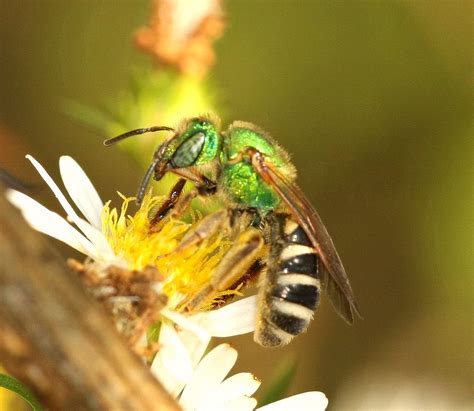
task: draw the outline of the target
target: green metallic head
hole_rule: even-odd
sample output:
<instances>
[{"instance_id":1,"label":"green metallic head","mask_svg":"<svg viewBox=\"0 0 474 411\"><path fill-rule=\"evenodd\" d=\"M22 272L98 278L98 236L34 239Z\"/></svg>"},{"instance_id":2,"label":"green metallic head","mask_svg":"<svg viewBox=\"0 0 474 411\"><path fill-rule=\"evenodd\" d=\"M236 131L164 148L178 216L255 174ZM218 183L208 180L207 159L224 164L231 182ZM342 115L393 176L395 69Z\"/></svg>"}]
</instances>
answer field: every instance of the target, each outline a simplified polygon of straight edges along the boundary
<instances>
[{"instance_id":1,"label":"green metallic head","mask_svg":"<svg viewBox=\"0 0 474 411\"><path fill-rule=\"evenodd\" d=\"M162 151L162 156L161 161L167 163L165 172L174 169L203 165L215 159L218 155L221 146L219 131L220 124L217 119L208 115L189 119L183 120L177 128L173 137L165 143L165 147Z\"/></svg>"},{"instance_id":2,"label":"green metallic head","mask_svg":"<svg viewBox=\"0 0 474 411\"><path fill-rule=\"evenodd\" d=\"M207 178L197 179L197 174L193 174L192 168L196 166L203 166L219 158L219 153L221 149L220 120L212 115L203 115L198 117L182 120L176 129L164 127L157 127L156 131L165 130L173 130L173 135L158 147L154 154L152 162L147 171L137 194L137 203L141 204L149 182L152 177L157 181L161 180L167 172L173 171L196 183L208 184L213 186ZM140 130L135 130L135 134L141 134ZM127 133L127 136L134 132ZM114 140L120 139L120 136Z\"/></svg>"}]
</instances>

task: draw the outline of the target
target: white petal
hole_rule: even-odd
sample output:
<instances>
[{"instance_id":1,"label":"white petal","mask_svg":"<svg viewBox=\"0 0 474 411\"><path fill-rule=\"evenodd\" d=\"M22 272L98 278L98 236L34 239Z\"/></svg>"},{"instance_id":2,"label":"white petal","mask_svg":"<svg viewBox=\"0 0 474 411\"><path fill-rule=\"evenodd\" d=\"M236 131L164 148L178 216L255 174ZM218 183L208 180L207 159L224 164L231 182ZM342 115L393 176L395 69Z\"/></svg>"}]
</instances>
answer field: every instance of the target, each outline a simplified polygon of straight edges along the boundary
<instances>
[{"instance_id":1,"label":"white petal","mask_svg":"<svg viewBox=\"0 0 474 411\"><path fill-rule=\"evenodd\" d=\"M201 361L196 368L191 380L184 389L179 402L183 408L188 409L196 408L202 403L210 400L210 394L215 391L233 366L237 359L237 351L228 344L221 344L209 352Z\"/></svg>"},{"instance_id":2,"label":"white petal","mask_svg":"<svg viewBox=\"0 0 474 411\"><path fill-rule=\"evenodd\" d=\"M34 229L59 240L67 244L80 252L85 254L94 259L97 257L96 250L92 243L78 231L73 227L63 218L56 213L52 212L36 201L22 193L14 190L6 190L6 198L15 206L20 209L25 219Z\"/></svg>"},{"instance_id":3,"label":"white petal","mask_svg":"<svg viewBox=\"0 0 474 411\"><path fill-rule=\"evenodd\" d=\"M253 332L255 328L256 308L256 296L251 296L230 304L222 308L204 313L197 314L191 318L195 317L195 320L213 336L218 337L226 337Z\"/></svg>"},{"instance_id":4,"label":"white petal","mask_svg":"<svg viewBox=\"0 0 474 411\"><path fill-rule=\"evenodd\" d=\"M187 354L187 358L189 358L191 368L194 369L202 358L209 344L211 337L202 327L181 314L167 309L163 309L161 314L172 321L180 327L182 327L177 333L179 339ZM175 381L172 390L168 390L176 397L183 389L186 383L190 378L183 380ZM162 335L160 331L160 344Z\"/></svg>"},{"instance_id":5,"label":"white petal","mask_svg":"<svg viewBox=\"0 0 474 411\"><path fill-rule=\"evenodd\" d=\"M61 205L66 212L68 216L72 220L77 224L76 220L79 218L59 188L41 164L34 158L30 155L26 155L26 158L30 161L37 171L53 192L56 197L59 201Z\"/></svg>"},{"instance_id":6,"label":"white petal","mask_svg":"<svg viewBox=\"0 0 474 411\"><path fill-rule=\"evenodd\" d=\"M180 337L189 354L193 368L195 368L203 356L211 339L210 335L205 339L197 335L193 331L187 330L182 330L178 333Z\"/></svg>"},{"instance_id":7,"label":"white petal","mask_svg":"<svg viewBox=\"0 0 474 411\"><path fill-rule=\"evenodd\" d=\"M68 193L73 201L89 222L96 228L100 230L102 226L101 219L101 214L104 203L102 201L92 183L78 163L71 156L61 156L59 162L61 177Z\"/></svg>"},{"instance_id":8,"label":"white petal","mask_svg":"<svg viewBox=\"0 0 474 411\"><path fill-rule=\"evenodd\" d=\"M200 405L199 409L208 410L221 410L236 409L248 409L253 410L257 403L255 399L250 398L260 386L261 382L250 373L240 373L232 376L221 383L216 390L209 394L205 402Z\"/></svg>"},{"instance_id":9,"label":"white petal","mask_svg":"<svg viewBox=\"0 0 474 411\"><path fill-rule=\"evenodd\" d=\"M193 332L196 336L204 341L206 341L210 336L206 329L205 329L197 322L192 320L192 317L187 317L175 311L164 308L160 313L161 315L166 317L182 328Z\"/></svg>"},{"instance_id":10,"label":"white petal","mask_svg":"<svg viewBox=\"0 0 474 411\"><path fill-rule=\"evenodd\" d=\"M192 376L192 364L188 353L173 325L163 322L161 325L159 340L160 348L152 363L151 368L152 373L158 378L168 392L173 396L177 396L186 382L190 380Z\"/></svg>"},{"instance_id":11,"label":"white petal","mask_svg":"<svg viewBox=\"0 0 474 411\"><path fill-rule=\"evenodd\" d=\"M258 401L254 398L243 396L228 402L212 405L204 405L197 408L197 411L253 411Z\"/></svg>"},{"instance_id":12,"label":"white petal","mask_svg":"<svg viewBox=\"0 0 474 411\"><path fill-rule=\"evenodd\" d=\"M299 394L264 406L259 408L258 407L258 411L285 411L289 410L310 411L324 411L328 404L328 400L324 393L320 392L307 392L305 393Z\"/></svg>"},{"instance_id":13,"label":"white petal","mask_svg":"<svg viewBox=\"0 0 474 411\"><path fill-rule=\"evenodd\" d=\"M117 264L123 266L127 266L124 260L116 256L107 240L105 236L102 232L98 230L82 218L78 217L78 221L80 221L79 227L90 240L94 245L98 253L101 257L101 259L108 261L106 262Z\"/></svg>"},{"instance_id":14,"label":"white petal","mask_svg":"<svg viewBox=\"0 0 474 411\"><path fill-rule=\"evenodd\" d=\"M33 165L41 176L51 189L70 219L76 224L79 228L99 250L107 250L106 253L114 255L111 248L108 244L102 232L85 221L78 216L59 188L39 162L29 155L25 156Z\"/></svg>"},{"instance_id":15,"label":"white petal","mask_svg":"<svg viewBox=\"0 0 474 411\"><path fill-rule=\"evenodd\" d=\"M216 403L230 401L244 396L249 397L255 393L259 387L261 383L255 376L250 373L238 373L223 381L216 390L213 396Z\"/></svg>"},{"instance_id":16,"label":"white petal","mask_svg":"<svg viewBox=\"0 0 474 411\"><path fill-rule=\"evenodd\" d=\"M191 368L194 369L203 356L206 350L211 338L210 336L204 340L196 335L193 331L185 330L179 330L178 333L179 338L185 349L190 360ZM183 389L190 378L185 380L179 381L175 381L173 388L170 392L173 396L177 397L178 395Z\"/></svg>"}]
</instances>

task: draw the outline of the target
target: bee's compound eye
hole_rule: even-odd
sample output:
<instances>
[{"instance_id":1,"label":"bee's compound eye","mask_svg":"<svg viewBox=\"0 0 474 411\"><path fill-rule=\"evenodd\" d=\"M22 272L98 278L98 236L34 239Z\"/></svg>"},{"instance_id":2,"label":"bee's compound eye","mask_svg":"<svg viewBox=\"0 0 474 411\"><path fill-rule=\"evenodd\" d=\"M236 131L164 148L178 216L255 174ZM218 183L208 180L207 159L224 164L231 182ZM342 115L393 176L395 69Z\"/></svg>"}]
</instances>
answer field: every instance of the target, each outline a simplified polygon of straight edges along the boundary
<instances>
[{"instance_id":1,"label":"bee's compound eye","mask_svg":"<svg viewBox=\"0 0 474 411\"><path fill-rule=\"evenodd\" d=\"M202 132L198 132L189 138L185 141L178 147L171 160L171 165L175 168L181 168L190 166L194 164L202 150L205 142L205 134Z\"/></svg>"}]
</instances>

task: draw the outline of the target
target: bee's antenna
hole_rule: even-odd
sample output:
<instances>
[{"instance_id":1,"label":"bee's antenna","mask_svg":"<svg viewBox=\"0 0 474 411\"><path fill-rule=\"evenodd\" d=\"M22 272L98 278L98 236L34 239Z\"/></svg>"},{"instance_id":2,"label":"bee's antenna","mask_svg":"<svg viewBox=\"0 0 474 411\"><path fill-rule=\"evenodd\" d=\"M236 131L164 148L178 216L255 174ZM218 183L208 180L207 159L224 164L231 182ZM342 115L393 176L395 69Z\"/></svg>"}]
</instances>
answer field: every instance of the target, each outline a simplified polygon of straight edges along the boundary
<instances>
[{"instance_id":1,"label":"bee's antenna","mask_svg":"<svg viewBox=\"0 0 474 411\"><path fill-rule=\"evenodd\" d=\"M140 185L136 198L136 204L140 207L142 203L146 192L146 190L154 172L156 166L160 160L159 158L154 158L152 162L147 170L143 179Z\"/></svg>"},{"instance_id":2,"label":"bee's antenna","mask_svg":"<svg viewBox=\"0 0 474 411\"><path fill-rule=\"evenodd\" d=\"M103 145L108 146L112 145L129 137L140 135L145 133L161 131L175 131L173 128L165 126L152 126L154 127L143 128L132 130L122 134L115 137L104 140Z\"/></svg>"}]
</instances>

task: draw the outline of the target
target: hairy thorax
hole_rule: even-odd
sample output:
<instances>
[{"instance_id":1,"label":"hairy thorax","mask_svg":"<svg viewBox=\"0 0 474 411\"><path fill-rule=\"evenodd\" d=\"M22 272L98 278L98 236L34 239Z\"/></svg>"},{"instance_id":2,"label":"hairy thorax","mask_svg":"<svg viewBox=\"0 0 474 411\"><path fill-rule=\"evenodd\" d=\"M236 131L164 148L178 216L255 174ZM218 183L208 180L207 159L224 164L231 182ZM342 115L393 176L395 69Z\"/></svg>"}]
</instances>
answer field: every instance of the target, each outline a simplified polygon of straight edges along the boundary
<instances>
[{"instance_id":1,"label":"hairy thorax","mask_svg":"<svg viewBox=\"0 0 474 411\"><path fill-rule=\"evenodd\" d=\"M255 208L265 214L267 211L274 210L280 205L280 200L276 192L267 184L263 181L250 164L244 162L240 162L235 164L225 166L221 177L223 181L222 187L224 188L225 194L229 201L239 206Z\"/></svg>"}]
</instances>

